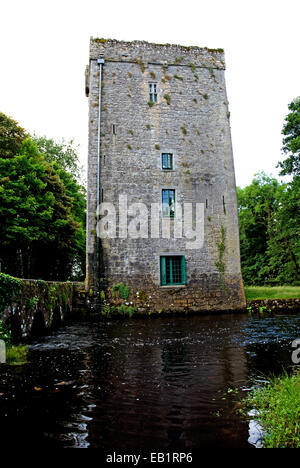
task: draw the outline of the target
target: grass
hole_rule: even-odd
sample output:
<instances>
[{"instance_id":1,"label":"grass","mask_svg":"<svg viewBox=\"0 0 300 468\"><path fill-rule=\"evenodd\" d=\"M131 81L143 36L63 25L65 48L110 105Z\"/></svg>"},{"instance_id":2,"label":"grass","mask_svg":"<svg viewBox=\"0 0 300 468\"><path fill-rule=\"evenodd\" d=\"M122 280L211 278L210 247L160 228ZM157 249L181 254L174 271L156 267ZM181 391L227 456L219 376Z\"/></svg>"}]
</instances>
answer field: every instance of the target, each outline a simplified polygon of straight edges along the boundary
<instances>
[{"instance_id":1,"label":"grass","mask_svg":"<svg viewBox=\"0 0 300 468\"><path fill-rule=\"evenodd\" d=\"M15 346L7 347L6 352L6 363L12 365L22 365L26 363L27 361L27 357L28 347L25 345L19 345Z\"/></svg>"},{"instance_id":2,"label":"grass","mask_svg":"<svg viewBox=\"0 0 300 468\"><path fill-rule=\"evenodd\" d=\"M300 371L291 376L285 375L279 378L273 378L269 385L255 390L243 404L248 408L254 408L258 414L255 417L262 428L263 434L263 444L264 448L300 448Z\"/></svg>"},{"instance_id":3,"label":"grass","mask_svg":"<svg viewBox=\"0 0 300 468\"><path fill-rule=\"evenodd\" d=\"M254 300L269 299L291 299L300 298L300 286L290 286L266 287L246 286L245 289L246 297L248 301Z\"/></svg>"}]
</instances>

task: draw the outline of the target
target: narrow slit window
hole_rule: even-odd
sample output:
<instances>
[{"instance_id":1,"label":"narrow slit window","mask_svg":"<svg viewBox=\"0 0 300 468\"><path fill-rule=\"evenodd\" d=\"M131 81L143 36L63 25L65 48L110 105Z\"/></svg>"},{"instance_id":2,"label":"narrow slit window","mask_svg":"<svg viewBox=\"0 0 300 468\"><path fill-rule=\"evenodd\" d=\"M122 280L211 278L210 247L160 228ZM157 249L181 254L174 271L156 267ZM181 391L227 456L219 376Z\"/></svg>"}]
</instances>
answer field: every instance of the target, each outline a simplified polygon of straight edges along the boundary
<instances>
[{"instance_id":1,"label":"narrow slit window","mask_svg":"<svg viewBox=\"0 0 300 468\"><path fill-rule=\"evenodd\" d=\"M161 286L176 285L182 285L186 284L186 279L185 256L162 256L160 259Z\"/></svg>"},{"instance_id":2,"label":"narrow slit window","mask_svg":"<svg viewBox=\"0 0 300 468\"><path fill-rule=\"evenodd\" d=\"M226 207L225 198L223 195L223 209L225 215L226 213Z\"/></svg>"},{"instance_id":3,"label":"narrow slit window","mask_svg":"<svg viewBox=\"0 0 300 468\"><path fill-rule=\"evenodd\" d=\"M155 83L149 83L149 101L155 103L157 102L157 84Z\"/></svg>"},{"instance_id":4,"label":"narrow slit window","mask_svg":"<svg viewBox=\"0 0 300 468\"><path fill-rule=\"evenodd\" d=\"M116 135L116 125L114 124L112 124L112 134L115 135Z\"/></svg>"},{"instance_id":5,"label":"narrow slit window","mask_svg":"<svg viewBox=\"0 0 300 468\"><path fill-rule=\"evenodd\" d=\"M175 216L175 190L166 189L162 189L162 211L163 217L170 218L174 218Z\"/></svg>"},{"instance_id":6,"label":"narrow slit window","mask_svg":"<svg viewBox=\"0 0 300 468\"><path fill-rule=\"evenodd\" d=\"M163 153L162 156L162 169L165 170L173 170L173 154L169 153Z\"/></svg>"}]
</instances>

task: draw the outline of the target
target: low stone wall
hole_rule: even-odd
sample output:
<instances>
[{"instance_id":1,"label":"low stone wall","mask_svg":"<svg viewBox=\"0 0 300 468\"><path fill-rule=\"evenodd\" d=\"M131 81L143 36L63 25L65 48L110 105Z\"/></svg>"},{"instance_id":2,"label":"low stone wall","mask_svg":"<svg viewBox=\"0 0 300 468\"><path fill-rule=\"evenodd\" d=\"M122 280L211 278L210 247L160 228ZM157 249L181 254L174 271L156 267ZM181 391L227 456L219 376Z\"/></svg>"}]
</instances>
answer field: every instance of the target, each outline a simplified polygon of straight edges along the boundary
<instances>
[{"instance_id":1,"label":"low stone wall","mask_svg":"<svg viewBox=\"0 0 300 468\"><path fill-rule=\"evenodd\" d=\"M241 306L241 298L236 294L235 283L225 284L225 289L214 292L206 290L204 282L201 290L195 286L192 292L186 288L182 287L173 287L163 288L158 294L155 288L150 289L148 284L144 283L139 290L129 284L116 283L109 286L100 291L100 296L98 304L95 308L95 312L100 311L102 316L106 317L158 315L205 314L234 312L241 313L247 313L250 311L254 313L283 312L300 312L300 298L292 299L278 299L256 300L245 302ZM93 305L92 295L91 297L91 304Z\"/></svg>"},{"instance_id":2,"label":"low stone wall","mask_svg":"<svg viewBox=\"0 0 300 468\"><path fill-rule=\"evenodd\" d=\"M300 297L295 299L275 299L257 300L247 301L247 309L251 308L251 311L256 312L270 311L275 312L285 311L296 312L300 312Z\"/></svg>"},{"instance_id":3,"label":"low stone wall","mask_svg":"<svg viewBox=\"0 0 300 468\"><path fill-rule=\"evenodd\" d=\"M201 289L199 285L200 280L190 283L189 286L181 286L159 287L148 280L142 277L129 278L125 285L118 281L104 285L100 292L99 308L103 316L136 315L142 316L149 315L175 315L197 313L207 313L235 311L240 311L245 310L246 305L245 296L241 297L241 293L242 287L239 278L226 279L223 286L220 285L220 279L219 275L203 276L201 279Z\"/></svg>"},{"instance_id":4,"label":"low stone wall","mask_svg":"<svg viewBox=\"0 0 300 468\"><path fill-rule=\"evenodd\" d=\"M17 280L17 289L12 296L10 303L4 306L2 312L2 318L3 322L9 325L11 329L13 337L18 338L26 338L38 336L45 334L49 331L58 327L65 321L78 315L79 311L78 304L79 291L84 287L81 283L59 282L48 282L40 280L21 280Z\"/></svg>"}]
</instances>

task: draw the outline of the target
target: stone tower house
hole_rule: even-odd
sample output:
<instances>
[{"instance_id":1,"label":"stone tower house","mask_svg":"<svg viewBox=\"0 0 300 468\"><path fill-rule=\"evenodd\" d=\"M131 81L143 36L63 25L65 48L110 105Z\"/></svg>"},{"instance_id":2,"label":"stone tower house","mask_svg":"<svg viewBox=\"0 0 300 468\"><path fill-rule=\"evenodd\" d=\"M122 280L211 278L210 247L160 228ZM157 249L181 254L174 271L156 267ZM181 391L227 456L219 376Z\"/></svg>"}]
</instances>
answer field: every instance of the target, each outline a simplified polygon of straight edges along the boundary
<instances>
[{"instance_id":1,"label":"stone tower house","mask_svg":"<svg viewBox=\"0 0 300 468\"><path fill-rule=\"evenodd\" d=\"M224 74L225 67L223 50L147 43L138 41L126 42L91 38L89 64L86 70L86 93L89 98L88 212L87 219L87 287L98 291L104 303L133 308L138 313L205 311L212 310L237 310L246 306L241 274L236 190L227 99ZM188 213L192 221L188 225Z\"/></svg>"}]
</instances>

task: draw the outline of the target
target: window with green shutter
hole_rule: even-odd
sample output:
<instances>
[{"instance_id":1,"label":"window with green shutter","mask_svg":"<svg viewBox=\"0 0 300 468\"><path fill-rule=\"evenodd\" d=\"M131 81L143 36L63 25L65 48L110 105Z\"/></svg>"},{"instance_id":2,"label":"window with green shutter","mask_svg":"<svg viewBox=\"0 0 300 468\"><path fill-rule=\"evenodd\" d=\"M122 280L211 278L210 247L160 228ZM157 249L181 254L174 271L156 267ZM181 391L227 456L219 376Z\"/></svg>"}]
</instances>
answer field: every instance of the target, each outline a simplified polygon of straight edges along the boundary
<instances>
[{"instance_id":1,"label":"window with green shutter","mask_svg":"<svg viewBox=\"0 0 300 468\"><path fill-rule=\"evenodd\" d=\"M186 284L185 263L185 256L160 256L161 278L161 286L176 285L182 285Z\"/></svg>"}]
</instances>

